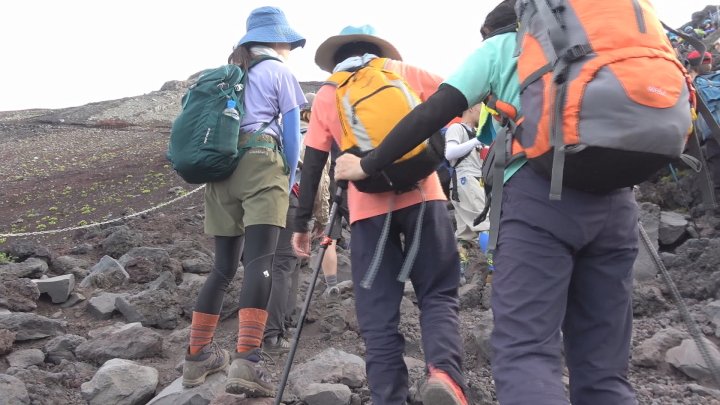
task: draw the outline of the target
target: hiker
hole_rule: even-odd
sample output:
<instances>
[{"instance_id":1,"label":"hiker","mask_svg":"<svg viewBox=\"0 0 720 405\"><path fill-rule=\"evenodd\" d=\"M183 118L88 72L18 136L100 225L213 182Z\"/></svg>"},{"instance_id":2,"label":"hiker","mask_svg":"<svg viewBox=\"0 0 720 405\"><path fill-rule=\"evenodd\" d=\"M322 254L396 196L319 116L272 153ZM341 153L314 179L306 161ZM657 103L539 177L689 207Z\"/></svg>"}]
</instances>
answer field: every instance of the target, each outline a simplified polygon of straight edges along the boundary
<instances>
[{"instance_id":1,"label":"hiker","mask_svg":"<svg viewBox=\"0 0 720 405\"><path fill-rule=\"evenodd\" d=\"M475 220L485 207L485 192L482 185L482 161L480 155L482 144L476 137L477 128L482 110L482 103L473 106L462 113L461 122L451 124L448 128L445 135L446 148L445 157L453 168L451 200L453 206L456 225L455 235L458 246L461 264L461 284L465 283L465 273L472 258L479 257L478 234L489 229L489 223L487 219L474 226Z\"/></svg>"},{"instance_id":2,"label":"hiker","mask_svg":"<svg viewBox=\"0 0 720 405\"><path fill-rule=\"evenodd\" d=\"M215 238L215 266L200 291L193 311L189 345L183 368L183 385L195 386L203 383L207 375L224 369L232 359L225 388L227 392L252 396L274 396L274 387L263 380L255 368L261 360L260 349L267 318L266 308L270 294L272 266L279 234L285 225L289 202L289 189L294 180L294 173L299 156L300 138L299 107L306 103L301 87L292 73L284 63L293 49L304 46L306 40L290 27L283 12L275 7L261 7L252 11L247 19L247 31L237 44L227 61L246 69L253 59L265 56L277 58L256 64L249 72L245 92L246 113L241 123L240 144L248 143L250 134L267 123L263 134L257 137L257 145L244 154L232 176L226 180L205 185L205 232ZM213 340L225 293L237 270L241 256L244 268L244 278L240 295L238 337L232 356ZM278 114L282 114L282 127L278 121Z\"/></svg>"},{"instance_id":3,"label":"hiker","mask_svg":"<svg viewBox=\"0 0 720 405\"><path fill-rule=\"evenodd\" d=\"M341 293L338 284L338 279L337 275L338 267L337 249L338 241L342 240L343 217L349 222L349 216L345 197L338 208L339 213L335 218L331 234L329 235L331 242L326 248L321 266L326 286L326 288L322 295L329 309L336 308L339 302ZM331 158L326 165L328 171L328 175L323 169L323 178L318 191L323 191L316 199L315 206L317 206L321 200L329 204L323 203L321 210L326 212L325 221L316 219L312 232L312 235L317 238L321 237L326 225L329 220L329 209L325 210L324 207L329 207L331 200L335 193L337 185L333 178L332 173L334 169L334 159L331 152ZM329 186L326 192L324 185L326 178Z\"/></svg>"},{"instance_id":4,"label":"hiker","mask_svg":"<svg viewBox=\"0 0 720 405\"><path fill-rule=\"evenodd\" d=\"M632 326L632 269L638 250L638 208L632 190L628 187L597 194L563 187L560 201L549 200L551 182L523 159L518 159L504 170L505 181L499 225L499 238L494 256L494 272L491 302L494 318L494 327L490 342L493 353L491 361L497 397L502 405L549 404L569 404L563 383L562 343L570 379L570 401L575 404L637 404L635 394L627 378ZM489 13L481 30L485 42L440 86L438 92L404 118L375 150L362 158L347 154L337 160L337 178L356 181L378 172L424 140L451 118L483 100L491 93L510 111L515 110L521 117L518 59L515 55L517 22L514 0L505 0ZM690 119L689 104L684 117ZM660 24L648 19L655 29ZM674 66L681 77L681 66ZM676 128L686 128L683 121Z\"/></svg>"},{"instance_id":5,"label":"hiker","mask_svg":"<svg viewBox=\"0 0 720 405\"><path fill-rule=\"evenodd\" d=\"M701 61L700 54L696 49L686 55L689 63L689 71L699 95L707 105L716 121L720 122L720 77L719 73L711 71L713 62L712 55L706 51ZM712 136L709 128L703 117L699 117L698 124L698 129L703 140L706 159L711 177L713 181L715 194L720 198L720 146L716 138Z\"/></svg>"},{"instance_id":6,"label":"hiker","mask_svg":"<svg viewBox=\"0 0 720 405\"><path fill-rule=\"evenodd\" d=\"M330 307L332 307L340 300L340 291L337 286L338 282L337 273L337 242L342 236L342 217L347 218L347 206L345 201L340 208L341 214L336 217L331 235L327 235L331 238L331 242L326 249L321 266L326 286L323 296ZM312 205L312 212L315 219L312 234L317 238L321 237L324 230L329 220L330 206L332 202L332 198L335 194L335 189L336 185L333 178L332 173L334 169L334 158L324 164L322 170L322 174L314 203ZM303 122L307 122L306 130L309 124L312 115L312 110L308 110L306 115L307 121L303 120ZM305 143L303 143L302 154L304 157L305 149ZM306 213L302 213L300 221L306 217ZM316 95L313 93L311 98L313 101ZM306 202L305 207L310 206Z\"/></svg>"},{"instance_id":7,"label":"hiker","mask_svg":"<svg viewBox=\"0 0 720 405\"><path fill-rule=\"evenodd\" d=\"M288 226L280 232L273 266L272 279L272 287L267 309L268 318L264 334L262 349L270 354L280 354L290 351L290 343L288 337L288 328L294 325L293 317L296 307L299 282L299 261L293 250L291 243L292 233L291 223L295 220L299 202L299 182L302 176L304 146L301 147L296 180L291 189L287 219ZM315 203L312 216L318 224L326 224L329 216L329 167L324 167L323 175ZM306 103L300 111L300 121L301 133L305 133L310 119L312 105L315 93L305 93Z\"/></svg>"},{"instance_id":8,"label":"hiker","mask_svg":"<svg viewBox=\"0 0 720 405\"><path fill-rule=\"evenodd\" d=\"M419 182L417 189L406 192L363 193L352 183L347 192L352 237L350 242L353 286L359 330L366 347L366 370L373 404L405 404L408 397L408 371L404 362L404 339L398 330L400 314L399 308L406 283L397 280L404 261L403 237L405 246L412 246L417 240L417 253L409 275L418 299L423 347L429 375L423 390L424 404L468 404L464 394L465 384L461 369L462 355L462 340L459 333L458 309L459 260L447 211L445 198L436 174L430 168L429 175ZM378 36L371 25L345 27L340 33L325 40L317 49L315 60L320 68L328 72L350 71L366 64L383 63L383 69L400 74L423 101L434 92L441 81L439 77L403 62L399 53L392 44ZM320 88L315 99L309 130L305 140L306 146L304 180L301 185L302 208L306 194L313 194L319 179L319 168L323 166L334 142L341 146L344 135L336 102L336 87L328 83ZM369 289L363 286L372 263L392 203L392 212L388 235L383 242L379 266ZM293 237L293 246L299 256L308 257L310 253L310 235L306 224ZM418 231L419 240L413 235Z\"/></svg>"}]
</instances>

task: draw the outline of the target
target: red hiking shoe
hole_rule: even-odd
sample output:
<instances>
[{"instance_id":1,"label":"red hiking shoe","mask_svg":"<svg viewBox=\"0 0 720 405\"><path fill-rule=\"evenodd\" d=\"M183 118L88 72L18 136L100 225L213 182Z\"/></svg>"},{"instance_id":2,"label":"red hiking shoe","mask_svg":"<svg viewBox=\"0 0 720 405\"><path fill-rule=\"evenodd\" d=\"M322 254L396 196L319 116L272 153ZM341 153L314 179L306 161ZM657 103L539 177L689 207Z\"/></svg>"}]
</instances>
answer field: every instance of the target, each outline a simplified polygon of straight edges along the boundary
<instances>
[{"instance_id":1,"label":"red hiking shoe","mask_svg":"<svg viewBox=\"0 0 720 405\"><path fill-rule=\"evenodd\" d=\"M430 375L428 377L422 392L422 399L424 404L441 405L468 405L467 399L459 385L445 372L432 366L429 366Z\"/></svg>"}]
</instances>

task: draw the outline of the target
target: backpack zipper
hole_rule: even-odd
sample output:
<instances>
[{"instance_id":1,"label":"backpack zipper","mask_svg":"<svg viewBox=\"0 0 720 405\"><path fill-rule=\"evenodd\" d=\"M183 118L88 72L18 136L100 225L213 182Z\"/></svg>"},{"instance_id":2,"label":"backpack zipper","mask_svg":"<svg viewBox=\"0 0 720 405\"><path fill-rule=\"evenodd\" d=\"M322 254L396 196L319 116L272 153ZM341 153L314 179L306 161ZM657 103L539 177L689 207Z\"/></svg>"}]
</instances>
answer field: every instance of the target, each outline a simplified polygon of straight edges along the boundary
<instances>
[{"instance_id":1,"label":"backpack zipper","mask_svg":"<svg viewBox=\"0 0 720 405\"><path fill-rule=\"evenodd\" d=\"M357 124L358 123L357 118L357 116L355 112L356 110L356 106L363 101L384 90L390 88L395 88L395 86L390 85L386 85L377 89L371 93L361 98L354 103L353 103L351 107L352 109L352 120L353 124Z\"/></svg>"},{"instance_id":2,"label":"backpack zipper","mask_svg":"<svg viewBox=\"0 0 720 405\"><path fill-rule=\"evenodd\" d=\"M636 18L636 19L640 33L646 33L647 31L642 9L642 8L638 0L632 0L634 10Z\"/></svg>"},{"instance_id":3,"label":"backpack zipper","mask_svg":"<svg viewBox=\"0 0 720 405\"><path fill-rule=\"evenodd\" d=\"M206 144L208 142L208 138L211 131L211 128L208 128L205 135L204 139L203 144Z\"/></svg>"}]
</instances>

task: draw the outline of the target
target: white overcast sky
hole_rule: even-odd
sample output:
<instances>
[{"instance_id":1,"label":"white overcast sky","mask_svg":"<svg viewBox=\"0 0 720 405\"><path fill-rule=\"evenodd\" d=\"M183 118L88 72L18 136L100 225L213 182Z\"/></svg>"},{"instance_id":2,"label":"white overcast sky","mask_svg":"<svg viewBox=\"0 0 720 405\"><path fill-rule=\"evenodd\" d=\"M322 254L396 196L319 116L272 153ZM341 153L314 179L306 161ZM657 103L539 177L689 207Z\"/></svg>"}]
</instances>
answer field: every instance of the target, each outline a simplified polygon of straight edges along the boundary
<instances>
[{"instance_id":1,"label":"white overcast sky","mask_svg":"<svg viewBox=\"0 0 720 405\"><path fill-rule=\"evenodd\" d=\"M183 80L197 71L223 64L234 45L245 32L246 19L250 11L258 6L271 5L282 8L292 26L308 39L306 47L292 51L289 64L300 81L323 80L327 77L314 63L314 54L318 45L329 36L337 34L346 25L373 24L384 38L392 42L408 62L446 76L481 42L479 28L486 15L500 0L431 1L419 2L404 0L319 1L311 0L198 0L194 1L178 0L0 0L0 76L2 83L0 94L0 111L34 108L59 108L143 94L158 90L168 80ZM654 0L660 18L675 27L689 21L691 13L712 2L694 0Z\"/></svg>"}]
</instances>

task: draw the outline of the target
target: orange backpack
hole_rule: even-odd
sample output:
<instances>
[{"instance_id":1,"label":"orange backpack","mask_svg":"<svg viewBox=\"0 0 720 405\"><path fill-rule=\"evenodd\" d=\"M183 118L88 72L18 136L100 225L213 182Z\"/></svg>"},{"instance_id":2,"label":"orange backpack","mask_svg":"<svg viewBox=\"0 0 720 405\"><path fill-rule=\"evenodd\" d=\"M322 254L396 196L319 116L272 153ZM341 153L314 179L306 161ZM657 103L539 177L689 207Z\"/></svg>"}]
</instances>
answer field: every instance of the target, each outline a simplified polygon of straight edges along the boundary
<instances>
[{"instance_id":1,"label":"orange backpack","mask_svg":"<svg viewBox=\"0 0 720 405\"><path fill-rule=\"evenodd\" d=\"M512 134L506 144L507 156L525 156L531 165L551 178L550 199L559 199L563 185L588 192L603 193L619 188L632 186L646 180L655 172L681 156L693 127L695 95L688 73L678 60L649 0L518 0L515 7L519 22L517 55L523 117L513 116L513 111L505 111L512 122ZM490 106L502 111L504 105L491 102Z\"/></svg>"},{"instance_id":2,"label":"orange backpack","mask_svg":"<svg viewBox=\"0 0 720 405\"><path fill-rule=\"evenodd\" d=\"M363 156L377 147L400 120L421 102L419 98L405 80L398 74L385 68L387 58L375 58L353 71L338 71L325 82L336 87L336 101L343 133L340 147L341 151ZM440 132L436 132L430 139L417 146L380 173L363 180L353 182L356 188L362 192L375 193L391 191L404 192L414 188L417 183L432 174L444 160L444 140Z\"/></svg>"}]
</instances>

